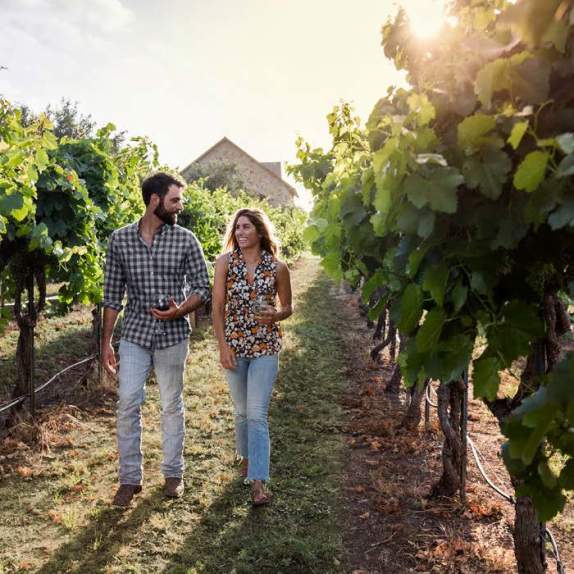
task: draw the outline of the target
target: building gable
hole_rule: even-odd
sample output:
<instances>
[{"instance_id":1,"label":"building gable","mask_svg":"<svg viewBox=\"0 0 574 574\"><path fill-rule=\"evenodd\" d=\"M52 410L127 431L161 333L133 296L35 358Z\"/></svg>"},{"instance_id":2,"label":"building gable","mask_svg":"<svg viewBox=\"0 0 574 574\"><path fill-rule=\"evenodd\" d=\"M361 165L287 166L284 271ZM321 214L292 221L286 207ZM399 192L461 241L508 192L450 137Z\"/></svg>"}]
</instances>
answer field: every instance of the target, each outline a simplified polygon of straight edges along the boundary
<instances>
[{"instance_id":1,"label":"building gable","mask_svg":"<svg viewBox=\"0 0 574 574\"><path fill-rule=\"evenodd\" d=\"M236 166L238 175L245 185L247 192L253 195L267 198L271 205L277 206L286 205L293 205L293 201L297 194L294 188L281 179L281 162L260 163L229 139L224 137L181 171L181 175L185 178L192 166L197 164L206 165L214 163L232 164Z\"/></svg>"}]
</instances>

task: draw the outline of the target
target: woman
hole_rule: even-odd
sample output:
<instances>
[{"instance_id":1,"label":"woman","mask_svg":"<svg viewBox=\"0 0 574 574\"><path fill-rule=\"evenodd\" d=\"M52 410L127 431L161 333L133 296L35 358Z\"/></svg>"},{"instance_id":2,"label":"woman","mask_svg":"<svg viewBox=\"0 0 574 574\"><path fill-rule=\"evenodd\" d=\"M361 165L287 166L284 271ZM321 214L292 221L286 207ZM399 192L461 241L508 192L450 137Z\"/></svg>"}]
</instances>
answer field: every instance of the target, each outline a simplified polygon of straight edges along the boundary
<instances>
[{"instance_id":1,"label":"woman","mask_svg":"<svg viewBox=\"0 0 574 574\"><path fill-rule=\"evenodd\" d=\"M251 496L253 504L257 506L270 503L270 496L264 488L264 482L269 479L270 444L268 426L268 411L272 390L278 371L278 355L281 348L281 332L278 322L292 315L292 297L288 266L277 259L278 243L274 237L272 224L262 210L245 208L236 211L223 242L224 252L216 261L213 295L213 325L219 345L221 363L225 370L234 406L237 451L243 460L243 474L251 481Z\"/></svg>"}]
</instances>

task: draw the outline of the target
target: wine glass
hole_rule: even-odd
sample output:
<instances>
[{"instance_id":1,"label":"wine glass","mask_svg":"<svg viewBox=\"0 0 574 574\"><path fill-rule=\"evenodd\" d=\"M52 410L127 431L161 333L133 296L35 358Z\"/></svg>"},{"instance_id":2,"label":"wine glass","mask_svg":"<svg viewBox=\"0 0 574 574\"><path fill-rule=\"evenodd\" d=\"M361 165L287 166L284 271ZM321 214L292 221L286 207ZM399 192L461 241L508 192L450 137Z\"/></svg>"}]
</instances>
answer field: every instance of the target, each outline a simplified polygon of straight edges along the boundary
<instances>
[{"instance_id":1,"label":"wine glass","mask_svg":"<svg viewBox=\"0 0 574 574\"><path fill-rule=\"evenodd\" d=\"M161 311L165 311L169 309L169 297L164 294L157 294L152 305L153 308ZM156 319L156 325L154 330L154 334L159 335L165 335L166 333L164 329L163 321L159 319Z\"/></svg>"},{"instance_id":2,"label":"wine glass","mask_svg":"<svg viewBox=\"0 0 574 574\"><path fill-rule=\"evenodd\" d=\"M261 294L258 294L254 302L253 303L252 308L254 315L260 315L267 305L267 301L265 296Z\"/></svg>"}]
</instances>

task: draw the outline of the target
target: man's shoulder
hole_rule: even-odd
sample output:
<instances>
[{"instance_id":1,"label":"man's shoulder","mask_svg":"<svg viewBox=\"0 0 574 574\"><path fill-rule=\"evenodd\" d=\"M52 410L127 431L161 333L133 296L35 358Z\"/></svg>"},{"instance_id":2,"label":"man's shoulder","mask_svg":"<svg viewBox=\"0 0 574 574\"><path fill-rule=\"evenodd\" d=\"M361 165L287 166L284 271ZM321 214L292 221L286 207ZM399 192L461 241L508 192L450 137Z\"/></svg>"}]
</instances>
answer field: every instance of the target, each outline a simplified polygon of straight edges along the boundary
<instances>
[{"instance_id":1,"label":"man's shoulder","mask_svg":"<svg viewBox=\"0 0 574 574\"><path fill-rule=\"evenodd\" d=\"M116 239L120 239L128 237L132 235L137 228L138 221L131 223L117 229L112 232L112 238Z\"/></svg>"},{"instance_id":2,"label":"man's shoulder","mask_svg":"<svg viewBox=\"0 0 574 574\"><path fill-rule=\"evenodd\" d=\"M196 235L190 230L177 224L172 226L172 233L179 239L189 242L198 242Z\"/></svg>"}]
</instances>

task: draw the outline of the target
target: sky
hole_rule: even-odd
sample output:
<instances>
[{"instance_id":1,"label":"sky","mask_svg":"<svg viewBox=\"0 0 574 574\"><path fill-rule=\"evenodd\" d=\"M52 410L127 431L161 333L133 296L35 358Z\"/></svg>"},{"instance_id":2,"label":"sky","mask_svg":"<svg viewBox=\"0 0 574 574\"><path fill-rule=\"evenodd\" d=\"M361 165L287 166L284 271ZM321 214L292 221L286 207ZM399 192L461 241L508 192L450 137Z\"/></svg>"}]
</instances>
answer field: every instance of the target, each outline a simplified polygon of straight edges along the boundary
<instances>
[{"instance_id":1,"label":"sky","mask_svg":"<svg viewBox=\"0 0 574 574\"><path fill-rule=\"evenodd\" d=\"M205 0L0 0L0 66L0 93L14 103L22 103L39 112L65 98L78 103L79 111L102 125L111 122L132 136L147 135L159 148L161 162L182 169L225 135L260 161L295 162L295 140L299 134L314 146L329 146L326 116L340 101L351 101L364 121L389 84L404 83L404 79L385 58L381 46L381 28L387 17L395 13L399 4L405 4L423 33L429 30L429 22L440 10L438 0ZM296 184L305 206L310 197Z\"/></svg>"}]
</instances>

